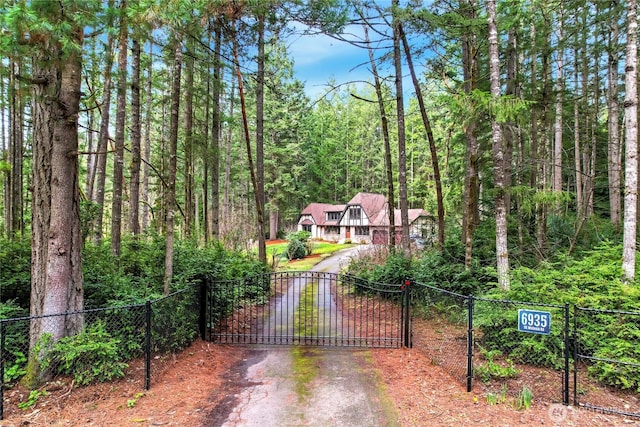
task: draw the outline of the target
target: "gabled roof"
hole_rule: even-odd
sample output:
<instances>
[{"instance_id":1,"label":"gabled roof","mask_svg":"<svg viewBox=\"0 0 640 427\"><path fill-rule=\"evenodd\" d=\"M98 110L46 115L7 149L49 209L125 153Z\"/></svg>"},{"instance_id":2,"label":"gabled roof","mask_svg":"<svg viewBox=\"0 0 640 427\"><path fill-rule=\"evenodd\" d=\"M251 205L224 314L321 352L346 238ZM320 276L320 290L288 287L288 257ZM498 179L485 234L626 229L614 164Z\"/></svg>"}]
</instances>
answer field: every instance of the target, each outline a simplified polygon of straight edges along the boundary
<instances>
[{"instance_id":1,"label":"gabled roof","mask_svg":"<svg viewBox=\"0 0 640 427\"><path fill-rule=\"evenodd\" d=\"M417 219L421 217L427 217L430 215L423 209L408 209L409 226ZM388 214L385 210L378 213L376 218L372 221L371 226L389 226ZM397 228L401 225L401 211L398 209L394 209L394 223Z\"/></svg>"},{"instance_id":2,"label":"gabled roof","mask_svg":"<svg viewBox=\"0 0 640 427\"><path fill-rule=\"evenodd\" d=\"M345 208L345 205L335 205L323 203L311 203L301 212L301 216L304 215L311 215L313 222L317 225L326 225L337 224L338 220L326 221L326 212L343 212Z\"/></svg>"},{"instance_id":3,"label":"gabled roof","mask_svg":"<svg viewBox=\"0 0 640 427\"><path fill-rule=\"evenodd\" d=\"M360 206L369 219L369 225L373 227L381 227L389 225L388 216L388 202L386 196L381 194L360 192L355 195L346 205L337 205L322 203L310 203L301 213L301 217L305 215L310 215L316 225L323 226L337 225L340 220L335 220L327 221L327 212L340 212L343 216L350 206ZM429 215L424 209L408 209L409 224L411 224L420 217L429 217ZM399 209L394 209L394 220L396 227L400 227L401 221L401 214ZM299 224L307 225L311 224L307 218Z\"/></svg>"},{"instance_id":4,"label":"gabled roof","mask_svg":"<svg viewBox=\"0 0 640 427\"><path fill-rule=\"evenodd\" d=\"M388 208L387 197L381 194L359 192L348 202L347 206L360 205L371 222L382 212L386 214Z\"/></svg>"}]
</instances>

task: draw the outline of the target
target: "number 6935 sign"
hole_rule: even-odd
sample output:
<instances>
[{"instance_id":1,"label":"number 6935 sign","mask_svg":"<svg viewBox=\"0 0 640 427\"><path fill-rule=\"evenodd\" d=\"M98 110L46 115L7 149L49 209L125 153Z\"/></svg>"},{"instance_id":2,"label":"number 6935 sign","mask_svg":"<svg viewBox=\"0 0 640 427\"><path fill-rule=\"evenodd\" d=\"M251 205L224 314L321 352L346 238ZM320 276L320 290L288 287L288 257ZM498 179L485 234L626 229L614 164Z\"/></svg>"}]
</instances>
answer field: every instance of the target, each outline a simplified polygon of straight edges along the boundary
<instances>
[{"instance_id":1,"label":"number 6935 sign","mask_svg":"<svg viewBox=\"0 0 640 427\"><path fill-rule=\"evenodd\" d=\"M551 313L548 312L522 309L518 309L518 330L522 332L541 334L550 334L551 317Z\"/></svg>"}]
</instances>

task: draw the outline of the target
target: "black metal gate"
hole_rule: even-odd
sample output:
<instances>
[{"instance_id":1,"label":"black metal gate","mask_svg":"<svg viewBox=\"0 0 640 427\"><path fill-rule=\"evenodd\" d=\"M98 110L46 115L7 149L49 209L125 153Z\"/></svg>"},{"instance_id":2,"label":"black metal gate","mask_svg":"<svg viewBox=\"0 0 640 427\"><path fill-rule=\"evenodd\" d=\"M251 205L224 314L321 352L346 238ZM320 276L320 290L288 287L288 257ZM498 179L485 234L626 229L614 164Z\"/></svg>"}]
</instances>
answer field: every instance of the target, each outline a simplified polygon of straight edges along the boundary
<instances>
[{"instance_id":1,"label":"black metal gate","mask_svg":"<svg viewBox=\"0 0 640 427\"><path fill-rule=\"evenodd\" d=\"M393 347L410 346L410 334L409 284L387 284L373 283L351 276L320 272L287 272L261 275L233 281L206 281L204 317L204 338L218 343L304 345L354 347Z\"/></svg>"}]
</instances>

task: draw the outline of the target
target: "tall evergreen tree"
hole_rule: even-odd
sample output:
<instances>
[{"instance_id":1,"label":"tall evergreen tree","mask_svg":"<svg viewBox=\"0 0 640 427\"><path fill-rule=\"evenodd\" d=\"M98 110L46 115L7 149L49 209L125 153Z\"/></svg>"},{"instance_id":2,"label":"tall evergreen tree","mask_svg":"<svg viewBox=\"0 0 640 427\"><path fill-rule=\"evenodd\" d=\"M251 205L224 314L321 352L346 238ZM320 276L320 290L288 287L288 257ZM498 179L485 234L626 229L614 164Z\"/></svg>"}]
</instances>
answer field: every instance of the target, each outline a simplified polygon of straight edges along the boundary
<instances>
[{"instance_id":1,"label":"tall evergreen tree","mask_svg":"<svg viewBox=\"0 0 640 427\"><path fill-rule=\"evenodd\" d=\"M492 145L495 194L494 198L496 226L496 251L498 283L501 289L510 289L507 229L507 213L505 180L504 151L501 126L495 113L492 118ZM501 96L500 81L500 62L498 48L498 30L496 18L496 7L495 0L487 0L486 4L488 23L491 98L497 108Z\"/></svg>"},{"instance_id":2,"label":"tall evergreen tree","mask_svg":"<svg viewBox=\"0 0 640 427\"><path fill-rule=\"evenodd\" d=\"M625 186L624 209L624 228L622 270L625 280L630 281L635 280L637 213L638 176L638 121L637 117L638 111L638 98L637 81L638 77L637 42L638 19L637 14L637 0L629 0L627 6L627 33L625 79Z\"/></svg>"}]
</instances>

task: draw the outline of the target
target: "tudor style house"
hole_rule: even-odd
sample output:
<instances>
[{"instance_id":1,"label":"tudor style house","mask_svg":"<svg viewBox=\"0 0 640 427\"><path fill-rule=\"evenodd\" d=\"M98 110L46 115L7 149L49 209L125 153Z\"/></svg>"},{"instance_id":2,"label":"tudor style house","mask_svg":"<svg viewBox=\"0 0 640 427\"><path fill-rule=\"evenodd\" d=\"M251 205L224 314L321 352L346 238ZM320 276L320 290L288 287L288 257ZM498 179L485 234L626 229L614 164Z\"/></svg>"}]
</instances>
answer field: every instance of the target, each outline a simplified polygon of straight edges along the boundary
<instances>
[{"instance_id":1,"label":"tudor style house","mask_svg":"<svg viewBox=\"0 0 640 427\"><path fill-rule=\"evenodd\" d=\"M298 230L304 230L311 233L311 238L342 242L349 240L355 243L363 243L384 244L388 243L389 223L389 207L387 199L384 195L369 193L357 193L347 204L337 205L318 203L311 203L302 211L298 220ZM411 236L432 237L434 230L434 218L422 209L409 209L409 224ZM394 219L396 240L400 242L401 234L401 217L399 209L394 209Z\"/></svg>"}]
</instances>

